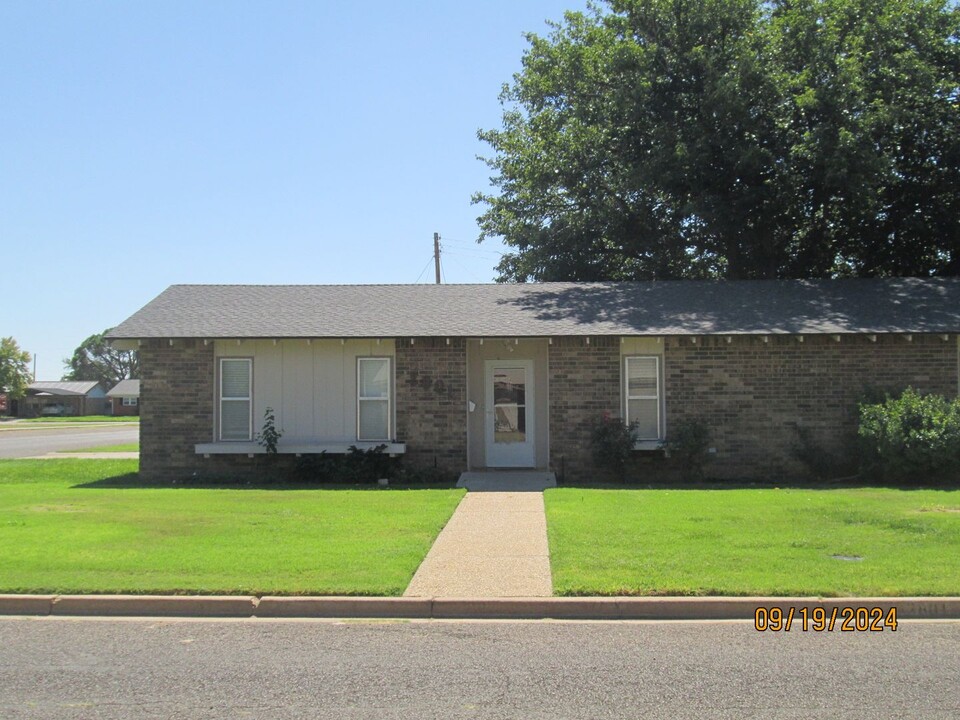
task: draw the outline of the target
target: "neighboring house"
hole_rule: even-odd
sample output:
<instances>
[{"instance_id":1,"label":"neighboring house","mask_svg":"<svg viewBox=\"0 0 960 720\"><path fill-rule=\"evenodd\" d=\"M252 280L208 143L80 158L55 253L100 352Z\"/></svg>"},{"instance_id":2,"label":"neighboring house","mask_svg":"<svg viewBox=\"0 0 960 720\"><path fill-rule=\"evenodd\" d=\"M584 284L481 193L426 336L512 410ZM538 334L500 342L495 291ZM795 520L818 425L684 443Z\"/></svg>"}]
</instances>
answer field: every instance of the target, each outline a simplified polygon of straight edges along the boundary
<instances>
[{"instance_id":1,"label":"neighboring house","mask_svg":"<svg viewBox=\"0 0 960 720\"><path fill-rule=\"evenodd\" d=\"M124 379L107 392L107 397L110 398L111 404L112 414L119 416L135 416L140 414L139 400L140 392L140 381L137 379Z\"/></svg>"},{"instance_id":2,"label":"neighboring house","mask_svg":"<svg viewBox=\"0 0 960 720\"><path fill-rule=\"evenodd\" d=\"M638 449L652 454L680 420L703 419L712 434L710 474L723 477L775 477L801 470L793 455L800 433L829 450L856 431L858 401L867 389L899 390L905 387L957 396L960 278L823 281L716 281L379 286L172 286L108 334L116 347L140 350L143 403L141 422L141 472L150 477L241 472L252 467L250 457L265 451L255 441L266 408L272 408L283 435L278 448L289 464L296 455L387 445L387 452L452 472L484 468L551 468L573 479L591 476L590 433L606 412L639 424Z\"/></svg>"},{"instance_id":3,"label":"neighboring house","mask_svg":"<svg viewBox=\"0 0 960 720\"><path fill-rule=\"evenodd\" d=\"M103 387L97 381L38 381L28 385L25 397L20 401L18 413L22 417L99 415L108 413L110 404Z\"/></svg>"}]
</instances>

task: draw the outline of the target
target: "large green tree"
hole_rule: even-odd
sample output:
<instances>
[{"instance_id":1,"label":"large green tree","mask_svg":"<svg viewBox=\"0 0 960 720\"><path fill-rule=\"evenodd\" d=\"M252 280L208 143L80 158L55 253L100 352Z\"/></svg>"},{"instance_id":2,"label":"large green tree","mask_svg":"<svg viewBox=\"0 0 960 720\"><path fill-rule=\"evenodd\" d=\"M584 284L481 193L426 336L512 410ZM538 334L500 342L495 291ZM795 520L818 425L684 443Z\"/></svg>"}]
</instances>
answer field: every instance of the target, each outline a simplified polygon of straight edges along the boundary
<instances>
[{"instance_id":1,"label":"large green tree","mask_svg":"<svg viewBox=\"0 0 960 720\"><path fill-rule=\"evenodd\" d=\"M77 381L98 381L108 390L122 380L130 378L139 378L139 357L138 352L114 349L104 337L110 330L109 328L101 333L90 336L75 350L71 358L63 360L67 371L62 379Z\"/></svg>"},{"instance_id":2,"label":"large green tree","mask_svg":"<svg viewBox=\"0 0 960 720\"><path fill-rule=\"evenodd\" d=\"M474 196L488 207L479 219L482 237L501 236L512 249L498 266L501 281L712 277L749 278L960 273L960 13L949 4L928 0L811 0L764 3L757 0L610 0L586 13L568 13L546 38L531 34L522 70L502 92L503 126L479 134L492 148L493 192Z\"/></svg>"},{"instance_id":3,"label":"large green tree","mask_svg":"<svg viewBox=\"0 0 960 720\"><path fill-rule=\"evenodd\" d=\"M32 358L29 352L23 351L13 337L0 338L0 392L6 393L13 399L22 398L32 378L29 366Z\"/></svg>"}]
</instances>

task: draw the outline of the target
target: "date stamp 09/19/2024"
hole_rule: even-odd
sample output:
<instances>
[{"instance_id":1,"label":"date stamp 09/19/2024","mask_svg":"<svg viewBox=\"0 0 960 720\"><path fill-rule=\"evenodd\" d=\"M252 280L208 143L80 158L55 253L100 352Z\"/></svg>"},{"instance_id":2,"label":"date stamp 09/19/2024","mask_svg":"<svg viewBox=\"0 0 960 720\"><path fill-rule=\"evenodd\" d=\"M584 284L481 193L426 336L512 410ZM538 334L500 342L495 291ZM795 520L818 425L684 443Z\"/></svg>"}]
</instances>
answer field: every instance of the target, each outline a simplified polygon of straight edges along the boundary
<instances>
[{"instance_id":1,"label":"date stamp 09/19/2024","mask_svg":"<svg viewBox=\"0 0 960 720\"><path fill-rule=\"evenodd\" d=\"M756 631L787 632L793 631L810 632L868 632L897 631L897 606L887 608L871 607L836 606L829 609L822 607L773 607L758 606L754 614L754 627Z\"/></svg>"}]
</instances>

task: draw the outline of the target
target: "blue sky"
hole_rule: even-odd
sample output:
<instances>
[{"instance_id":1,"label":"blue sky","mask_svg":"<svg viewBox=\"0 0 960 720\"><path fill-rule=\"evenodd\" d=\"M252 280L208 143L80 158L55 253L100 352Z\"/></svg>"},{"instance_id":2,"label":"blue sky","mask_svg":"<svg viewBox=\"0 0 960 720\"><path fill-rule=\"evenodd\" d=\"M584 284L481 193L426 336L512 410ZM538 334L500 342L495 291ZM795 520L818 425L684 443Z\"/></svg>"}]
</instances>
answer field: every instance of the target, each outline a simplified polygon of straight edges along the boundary
<instances>
[{"instance_id":1,"label":"blue sky","mask_svg":"<svg viewBox=\"0 0 960 720\"><path fill-rule=\"evenodd\" d=\"M59 379L63 361L84 338L120 322L173 283L432 283L432 235L441 232L446 282L490 282L502 246L492 241L476 246L478 206L470 205L471 193L487 188L489 169L475 157L487 150L476 138L476 129L500 126L499 89L519 69L527 31L548 33L546 23L586 4L577 0L509 0L412 2L30 2L0 4L0 242L5 260L0 298L0 336L12 336L37 358L37 379Z\"/></svg>"}]
</instances>

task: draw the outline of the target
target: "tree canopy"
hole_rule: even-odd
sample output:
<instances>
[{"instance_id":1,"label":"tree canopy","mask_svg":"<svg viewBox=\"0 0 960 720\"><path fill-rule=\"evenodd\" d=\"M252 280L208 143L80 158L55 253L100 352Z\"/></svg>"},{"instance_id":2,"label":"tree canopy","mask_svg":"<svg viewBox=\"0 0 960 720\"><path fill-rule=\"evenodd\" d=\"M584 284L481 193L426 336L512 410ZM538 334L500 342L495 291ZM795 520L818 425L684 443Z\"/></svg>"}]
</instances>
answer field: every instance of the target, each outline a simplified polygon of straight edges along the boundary
<instances>
[{"instance_id":1,"label":"tree canopy","mask_svg":"<svg viewBox=\"0 0 960 720\"><path fill-rule=\"evenodd\" d=\"M22 397L31 381L32 377L29 367L32 358L29 352L23 351L13 337L0 338L0 392L4 392L14 399Z\"/></svg>"},{"instance_id":2,"label":"tree canopy","mask_svg":"<svg viewBox=\"0 0 960 720\"><path fill-rule=\"evenodd\" d=\"M105 339L105 335L111 330L109 328L101 333L90 336L75 350L71 358L63 360L67 372L62 379L73 381L98 381L109 390L121 380L139 377L139 354L135 351L116 350Z\"/></svg>"},{"instance_id":3,"label":"tree canopy","mask_svg":"<svg viewBox=\"0 0 960 720\"><path fill-rule=\"evenodd\" d=\"M492 192L474 195L486 208L479 220L482 238L501 236L511 249L498 267L500 281L704 278L774 278L960 274L960 11L949 2L934 0L609 0L585 13L567 13L546 38L530 33L521 71L502 91L503 127L478 133L491 146Z\"/></svg>"}]
</instances>

